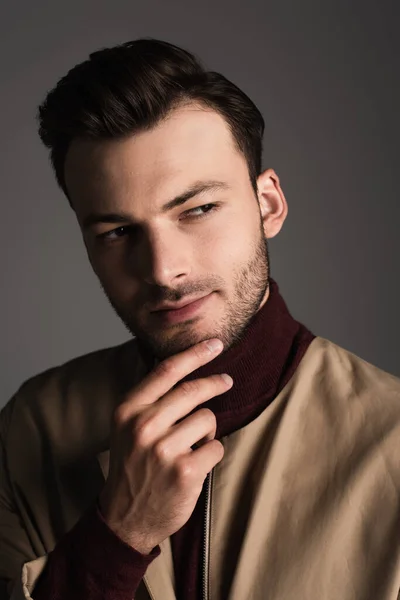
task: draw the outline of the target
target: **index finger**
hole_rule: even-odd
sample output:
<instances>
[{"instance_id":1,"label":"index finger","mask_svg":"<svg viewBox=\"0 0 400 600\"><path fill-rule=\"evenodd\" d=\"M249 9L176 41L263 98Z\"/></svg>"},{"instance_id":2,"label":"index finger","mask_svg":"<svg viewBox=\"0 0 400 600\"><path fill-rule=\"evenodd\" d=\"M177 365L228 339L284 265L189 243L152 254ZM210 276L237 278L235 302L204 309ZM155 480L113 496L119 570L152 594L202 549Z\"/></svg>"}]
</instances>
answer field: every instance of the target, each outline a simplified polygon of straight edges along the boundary
<instances>
[{"instance_id":1,"label":"index finger","mask_svg":"<svg viewBox=\"0 0 400 600\"><path fill-rule=\"evenodd\" d=\"M187 349L160 362L138 385L135 389L128 403L137 401L140 395L140 406L148 405L153 403L170 391L180 380L201 366L208 363L222 351L223 345L221 341L215 337L211 339L201 342Z\"/></svg>"}]
</instances>

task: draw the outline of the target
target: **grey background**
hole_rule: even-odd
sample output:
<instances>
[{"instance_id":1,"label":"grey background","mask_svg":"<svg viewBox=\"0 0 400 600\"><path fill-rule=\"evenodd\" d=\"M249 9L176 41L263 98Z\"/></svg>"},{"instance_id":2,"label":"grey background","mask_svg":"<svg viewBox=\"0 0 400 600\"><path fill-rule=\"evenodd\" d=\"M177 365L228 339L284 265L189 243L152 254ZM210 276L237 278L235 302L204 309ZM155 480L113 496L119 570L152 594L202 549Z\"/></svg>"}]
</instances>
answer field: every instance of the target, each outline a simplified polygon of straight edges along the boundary
<instances>
[{"instance_id":1,"label":"grey background","mask_svg":"<svg viewBox=\"0 0 400 600\"><path fill-rule=\"evenodd\" d=\"M196 2L171 0L155 2L99 1L40 2L3 0L0 10L1 140L0 182L1 186L0 286L1 352L0 405L4 404L26 378L70 358L129 338L127 332L113 313L91 271L74 217L56 184L36 132L35 113L47 90L73 65L85 59L91 50L140 37L150 36L170 41L197 53L211 70L218 70L244 89L262 110L266 120L264 166L276 168L289 203L289 216L282 232L271 244L272 274L277 281L293 315L318 334L328 338L389 372L400 375L399 326L400 286L398 168L399 118L399 24L397 2L333 1L231 1Z\"/></svg>"}]
</instances>

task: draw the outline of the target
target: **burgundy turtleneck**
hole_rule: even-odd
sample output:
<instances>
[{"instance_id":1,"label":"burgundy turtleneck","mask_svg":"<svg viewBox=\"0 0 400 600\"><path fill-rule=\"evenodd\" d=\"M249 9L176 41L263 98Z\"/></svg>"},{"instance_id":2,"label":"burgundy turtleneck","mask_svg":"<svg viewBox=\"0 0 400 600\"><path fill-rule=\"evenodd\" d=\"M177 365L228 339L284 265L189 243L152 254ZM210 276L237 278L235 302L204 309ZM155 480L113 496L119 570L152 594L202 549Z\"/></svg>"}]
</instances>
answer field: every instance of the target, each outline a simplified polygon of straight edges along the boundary
<instances>
[{"instance_id":1,"label":"burgundy turtleneck","mask_svg":"<svg viewBox=\"0 0 400 600\"><path fill-rule=\"evenodd\" d=\"M230 390L202 405L211 409L217 417L217 439L228 435L250 423L269 405L290 379L314 336L308 329L292 318L274 280L270 279L269 297L263 307L255 314L239 342L209 363L187 376L187 380L224 372L232 376L234 383ZM98 510L95 506L79 522L57 545L54 551L50 554L47 566L32 595L35 600L68 600L72 595L77 600L96 599L100 589L103 600L131 600L149 564L161 552L157 546L149 556L143 556L120 540L107 526ZM170 537L174 564L177 600L201 600L201 565L205 507L204 487L189 521L177 532Z\"/></svg>"},{"instance_id":2,"label":"burgundy turtleneck","mask_svg":"<svg viewBox=\"0 0 400 600\"><path fill-rule=\"evenodd\" d=\"M302 325L292 318L274 280L270 279L270 290L268 299L262 308L256 313L239 343L184 379L191 379L224 372L228 373L233 379L234 383L232 388L222 395L214 398L201 406L210 408L217 417L217 439L228 435L250 423L269 405L291 377L314 336ZM194 510L189 520L171 539L174 562L177 600L201 600L201 574L205 505L205 485Z\"/></svg>"}]
</instances>

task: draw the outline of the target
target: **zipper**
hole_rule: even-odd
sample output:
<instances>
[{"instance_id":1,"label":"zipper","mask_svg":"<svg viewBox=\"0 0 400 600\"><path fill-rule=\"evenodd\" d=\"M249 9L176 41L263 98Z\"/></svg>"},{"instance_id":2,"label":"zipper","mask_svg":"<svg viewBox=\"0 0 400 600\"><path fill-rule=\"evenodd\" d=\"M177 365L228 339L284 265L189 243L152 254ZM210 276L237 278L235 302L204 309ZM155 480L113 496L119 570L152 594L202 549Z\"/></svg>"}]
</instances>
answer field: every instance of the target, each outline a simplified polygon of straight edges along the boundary
<instances>
[{"instance_id":1,"label":"zipper","mask_svg":"<svg viewBox=\"0 0 400 600\"><path fill-rule=\"evenodd\" d=\"M149 585L148 584L146 577L146 575L144 575L143 579L149 596L151 600L155 600L155 598L151 590ZM133 596L131 600L135 600Z\"/></svg>"},{"instance_id":2,"label":"zipper","mask_svg":"<svg viewBox=\"0 0 400 600\"><path fill-rule=\"evenodd\" d=\"M205 495L206 493L204 528L203 562L202 567L203 567L202 576L203 574L202 585L202 596L203 600L209 600L209 571L210 549L210 536L211 514L211 500L212 492L213 470L207 475L206 482L206 486Z\"/></svg>"},{"instance_id":3,"label":"zipper","mask_svg":"<svg viewBox=\"0 0 400 600\"><path fill-rule=\"evenodd\" d=\"M210 548L210 536L211 514L211 507L212 487L214 471L213 469L207 476L205 482L205 508L204 531L203 556L202 557L202 600L210 600L209 589L209 570ZM148 593L151 599L154 600L154 597L146 580L146 574L143 579L144 579Z\"/></svg>"}]
</instances>

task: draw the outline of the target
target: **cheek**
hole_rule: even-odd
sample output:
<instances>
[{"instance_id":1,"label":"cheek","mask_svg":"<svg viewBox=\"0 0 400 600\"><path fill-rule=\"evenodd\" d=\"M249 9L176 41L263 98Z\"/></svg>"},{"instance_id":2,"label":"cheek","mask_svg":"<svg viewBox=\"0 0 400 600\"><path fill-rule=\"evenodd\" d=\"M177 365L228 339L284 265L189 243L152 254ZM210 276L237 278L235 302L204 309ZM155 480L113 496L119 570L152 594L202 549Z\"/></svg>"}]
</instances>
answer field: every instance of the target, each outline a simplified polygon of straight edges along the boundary
<instances>
[{"instance_id":1,"label":"cheek","mask_svg":"<svg viewBox=\"0 0 400 600\"><path fill-rule=\"evenodd\" d=\"M214 265L220 265L225 271L234 270L236 266L246 262L246 261L255 238L251 231L243 225L238 227L227 227L218 237L209 249L209 258Z\"/></svg>"},{"instance_id":2,"label":"cheek","mask_svg":"<svg viewBox=\"0 0 400 600\"><path fill-rule=\"evenodd\" d=\"M243 270L247 265L251 257L251 240L245 237L242 230L242 235L233 236L225 234L220 236L218 240L210 245L200 253L198 263L205 278L209 278L211 282L223 292L229 296L235 291L238 278ZM193 277L196 278L196 273Z\"/></svg>"},{"instance_id":3,"label":"cheek","mask_svg":"<svg viewBox=\"0 0 400 600\"><path fill-rule=\"evenodd\" d=\"M109 265L107 261L103 255L96 251L90 248L87 248L87 252L90 264L94 272L98 278L102 281L108 278L107 275L111 270Z\"/></svg>"},{"instance_id":4,"label":"cheek","mask_svg":"<svg viewBox=\"0 0 400 600\"><path fill-rule=\"evenodd\" d=\"M115 248L111 250L103 251L94 250L88 251L88 257L93 270L96 275L105 289L110 291L114 290L119 294L120 290L128 290L128 285L132 287L132 275L128 273L125 261L121 251Z\"/></svg>"}]
</instances>

